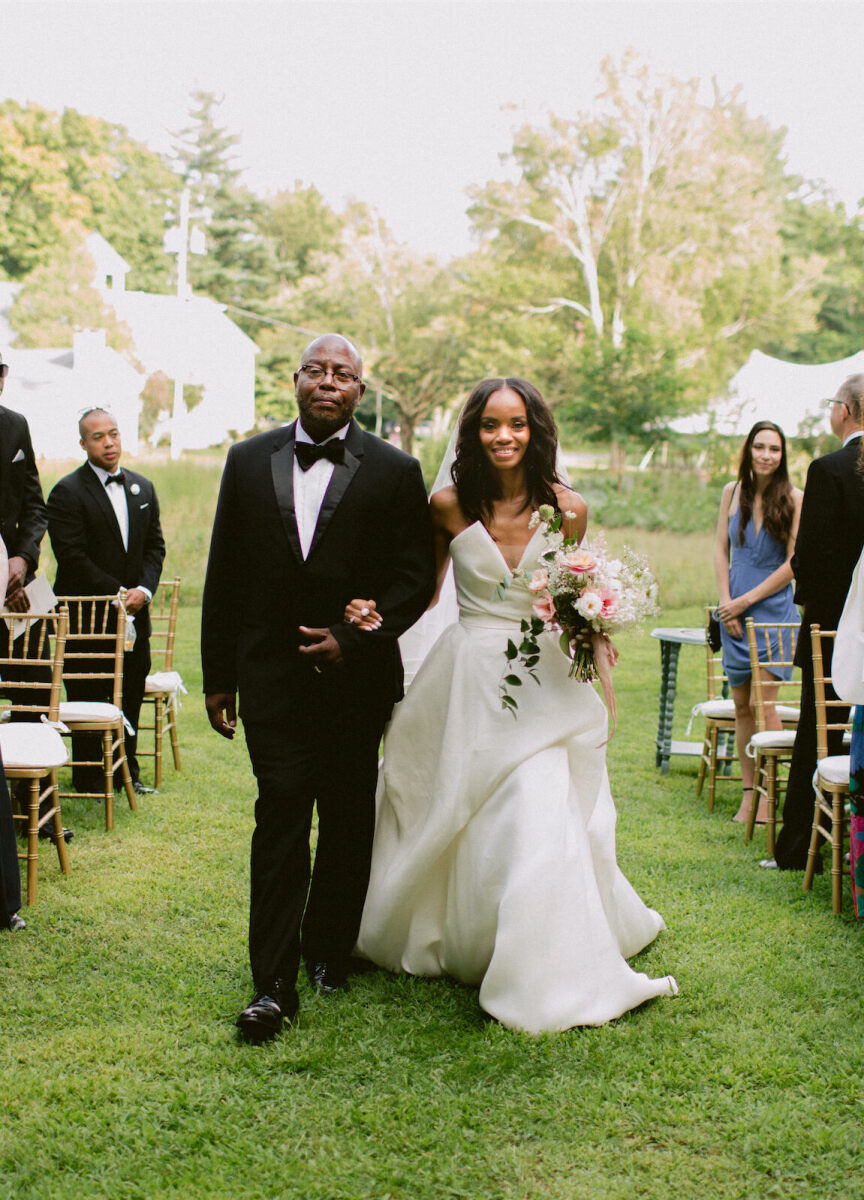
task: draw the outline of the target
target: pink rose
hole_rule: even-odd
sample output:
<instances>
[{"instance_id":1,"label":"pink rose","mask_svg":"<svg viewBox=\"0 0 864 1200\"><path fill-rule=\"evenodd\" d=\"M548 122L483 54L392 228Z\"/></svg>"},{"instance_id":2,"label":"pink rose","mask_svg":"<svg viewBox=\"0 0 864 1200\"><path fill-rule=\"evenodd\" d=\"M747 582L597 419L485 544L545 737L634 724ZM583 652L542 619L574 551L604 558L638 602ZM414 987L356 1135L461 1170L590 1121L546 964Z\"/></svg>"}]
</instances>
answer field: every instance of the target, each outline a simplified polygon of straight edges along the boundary
<instances>
[{"instance_id":1,"label":"pink rose","mask_svg":"<svg viewBox=\"0 0 864 1200\"><path fill-rule=\"evenodd\" d=\"M597 566L597 559L591 552L586 549L577 548L564 554L561 561L566 568L575 574L591 573Z\"/></svg>"},{"instance_id":2,"label":"pink rose","mask_svg":"<svg viewBox=\"0 0 864 1200\"><path fill-rule=\"evenodd\" d=\"M533 593L539 593L545 590L548 585L548 574L546 570L542 569L538 569L533 572L532 577L528 585L528 589Z\"/></svg>"},{"instance_id":3,"label":"pink rose","mask_svg":"<svg viewBox=\"0 0 864 1200\"><path fill-rule=\"evenodd\" d=\"M604 589L599 593L602 604L602 608L600 614L601 618L610 619L614 614L617 607L619 596L614 590Z\"/></svg>"},{"instance_id":4,"label":"pink rose","mask_svg":"<svg viewBox=\"0 0 864 1200\"><path fill-rule=\"evenodd\" d=\"M555 620L556 615L553 601L551 596L547 595L538 597L533 604L533 612L545 622L551 622Z\"/></svg>"}]
</instances>

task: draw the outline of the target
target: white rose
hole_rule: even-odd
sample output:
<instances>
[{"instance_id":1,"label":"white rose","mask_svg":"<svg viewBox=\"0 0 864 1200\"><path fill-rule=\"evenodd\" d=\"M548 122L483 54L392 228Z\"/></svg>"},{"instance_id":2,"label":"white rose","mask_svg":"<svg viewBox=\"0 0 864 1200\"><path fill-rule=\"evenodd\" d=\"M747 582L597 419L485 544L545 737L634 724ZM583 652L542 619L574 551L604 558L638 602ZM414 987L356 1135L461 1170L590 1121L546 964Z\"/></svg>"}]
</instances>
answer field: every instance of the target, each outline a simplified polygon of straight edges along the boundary
<instances>
[{"instance_id":1,"label":"white rose","mask_svg":"<svg viewBox=\"0 0 864 1200\"><path fill-rule=\"evenodd\" d=\"M589 621L594 619L601 613L603 605L602 599L598 593L587 589L576 601L574 605L577 612L584 618Z\"/></svg>"}]
</instances>

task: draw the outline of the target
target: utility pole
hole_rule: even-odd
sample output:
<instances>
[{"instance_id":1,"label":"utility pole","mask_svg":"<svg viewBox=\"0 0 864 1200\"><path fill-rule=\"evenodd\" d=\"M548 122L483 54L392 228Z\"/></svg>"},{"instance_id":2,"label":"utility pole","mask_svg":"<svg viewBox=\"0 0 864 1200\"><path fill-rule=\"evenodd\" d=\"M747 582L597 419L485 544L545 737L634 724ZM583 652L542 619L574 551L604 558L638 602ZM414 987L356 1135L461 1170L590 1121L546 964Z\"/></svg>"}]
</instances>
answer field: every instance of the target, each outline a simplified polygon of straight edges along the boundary
<instances>
[{"instance_id":1,"label":"utility pole","mask_svg":"<svg viewBox=\"0 0 864 1200\"><path fill-rule=\"evenodd\" d=\"M180 195L179 226L170 227L164 235L163 244L166 253L177 253L177 306L192 299L192 291L187 279L188 253L206 254L204 233L198 227L189 228L190 202L190 190L185 186ZM179 460L182 449L180 431L186 409L183 394L184 372L179 361L175 366L171 432L170 457L172 461Z\"/></svg>"}]
</instances>

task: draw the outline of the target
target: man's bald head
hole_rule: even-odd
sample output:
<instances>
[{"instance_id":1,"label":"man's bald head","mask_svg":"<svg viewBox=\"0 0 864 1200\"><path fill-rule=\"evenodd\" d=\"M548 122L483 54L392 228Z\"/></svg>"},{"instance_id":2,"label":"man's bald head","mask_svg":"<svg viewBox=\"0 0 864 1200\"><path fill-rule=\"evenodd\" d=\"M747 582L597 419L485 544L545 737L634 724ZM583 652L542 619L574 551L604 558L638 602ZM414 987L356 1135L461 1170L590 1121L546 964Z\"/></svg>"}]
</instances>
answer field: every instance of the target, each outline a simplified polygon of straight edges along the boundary
<instances>
[{"instance_id":1,"label":"man's bald head","mask_svg":"<svg viewBox=\"0 0 864 1200\"><path fill-rule=\"evenodd\" d=\"M336 347L340 348L343 352L347 351L353 358L355 365L355 373L362 378L363 371L362 358L356 345L349 339L338 333L328 333L315 339L306 346L301 355L301 364L307 362L312 358L316 359L327 356Z\"/></svg>"}]
</instances>

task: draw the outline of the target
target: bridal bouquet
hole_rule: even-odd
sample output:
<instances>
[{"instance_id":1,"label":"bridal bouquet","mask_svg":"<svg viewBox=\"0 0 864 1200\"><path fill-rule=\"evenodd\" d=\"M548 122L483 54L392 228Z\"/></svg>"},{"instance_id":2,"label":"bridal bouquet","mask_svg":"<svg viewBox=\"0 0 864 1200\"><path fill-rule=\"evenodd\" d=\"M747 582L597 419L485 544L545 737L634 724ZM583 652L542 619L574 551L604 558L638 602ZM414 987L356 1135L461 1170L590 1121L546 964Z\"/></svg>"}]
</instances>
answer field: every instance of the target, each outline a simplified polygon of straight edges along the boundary
<instances>
[{"instance_id":1,"label":"bridal bouquet","mask_svg":"<svg viewBox=\"0 0 864 1200\"><path fill-rule=\"evenodd\" d=\"M626 546L619 556L611 557L602 536L579 546L575 539L566 539L561 531L562 517L546 504L532 515L531 528L542 522L546 548L538 557L539 569L521 571L534 598L532 619L521 621L522 642L518 645L510 638L505 653L510 671L517 661L539 683L535 670L539 657L538 636L545 631L559 635L559 646L571 660L570 675L583 682L601 678L606 692L608 682L593 656L592 634L611 634L637 623L657 611L656 585L646 560ZM501 682L502 706L514 712L519 705L508 689L522 684L520 676L507 672ZM515 576L499 585L501 595Z\"/></svg>"}]
</instances>

